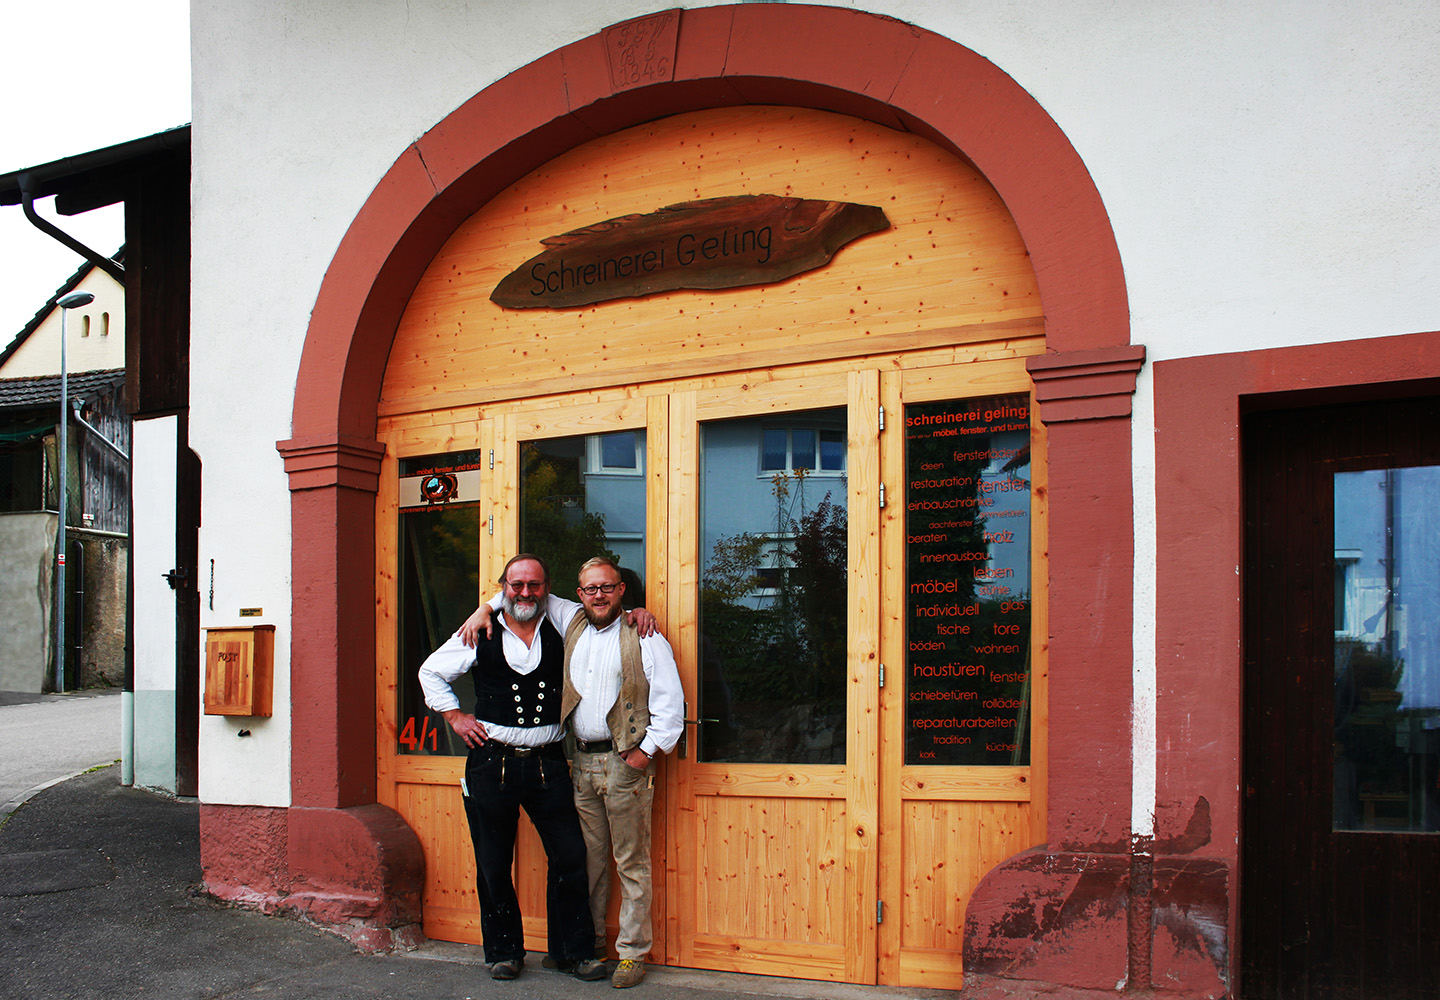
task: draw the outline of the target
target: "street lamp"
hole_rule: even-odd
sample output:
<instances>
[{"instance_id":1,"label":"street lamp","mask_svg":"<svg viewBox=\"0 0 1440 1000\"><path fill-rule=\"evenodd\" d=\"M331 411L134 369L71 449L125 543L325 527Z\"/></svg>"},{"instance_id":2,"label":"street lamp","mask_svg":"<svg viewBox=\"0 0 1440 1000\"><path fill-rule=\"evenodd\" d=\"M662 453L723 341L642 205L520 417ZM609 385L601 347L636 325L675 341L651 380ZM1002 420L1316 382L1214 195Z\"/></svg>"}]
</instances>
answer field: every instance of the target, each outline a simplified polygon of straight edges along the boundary
<instances>
[{"instance_id":1,"label":"street lamp","mask_svg":"<svg viewBox=\"0 0 1440 1000\"><path fill-rule=\"evenodd\" d=\"M94 299L94 294L83 291L75 291L57 299L56 304L61 308L61 333L60 366L61 383L60 420L58 431L59 472L58 485L57 584L56 693L64 693L64 673L66 654L65 616L66 592L67 451L68 437L68 378L66 348L66 319L69 310L90 304Z\"/></svg>"}]
</instances>

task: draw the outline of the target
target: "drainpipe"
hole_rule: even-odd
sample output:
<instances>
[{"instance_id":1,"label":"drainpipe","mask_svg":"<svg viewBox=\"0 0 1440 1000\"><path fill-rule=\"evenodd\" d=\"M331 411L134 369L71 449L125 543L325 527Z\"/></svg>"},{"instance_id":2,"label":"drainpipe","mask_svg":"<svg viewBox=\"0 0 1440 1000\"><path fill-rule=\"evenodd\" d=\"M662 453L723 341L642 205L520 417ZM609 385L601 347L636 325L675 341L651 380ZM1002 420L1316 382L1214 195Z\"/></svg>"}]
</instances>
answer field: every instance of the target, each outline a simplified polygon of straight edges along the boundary
<instances>
[{"instance_id":1,"label":"drainpipe","mask_svg":"<svg viewBox=\"0 0 1440 1000\"><path fill-rule=\"evenodd\" d=\"M102 444L106 446L128 464L131 457L118 445L107 437L98 429L84 418L82 410L84 403L79 400L72 400L71 405L74 419L85 428Z\"/></svg>"},{"instance_id":2,"label":"drainpipe","mask_svg":"<svg viewBox=\"0 0 1440 1000\"><path fill-rule=\"evenodd\" d=\"M74 628L74 653L77 666L75 680L77 688L83 688L84 667L85 587L84 583L85 557L84 543L79 539L72 539L69 543L77 557L74 561L75 570L71 592L75 596L76 616Z\"/></svg>"},{"instance_id":3,"label":"drainpipe","mask_svg":"<svg viewBox=\"0 0 1440 1000\"><path fill-rule=\"evenodd\" d=\"M32 225L103 270L121 284L125 284L125 273L123 265L91 249L39 216L33 206L34 195L33 180L28 172L19 175L18 182L22 199L23 212Z\"/></svg>"}]
</instances>

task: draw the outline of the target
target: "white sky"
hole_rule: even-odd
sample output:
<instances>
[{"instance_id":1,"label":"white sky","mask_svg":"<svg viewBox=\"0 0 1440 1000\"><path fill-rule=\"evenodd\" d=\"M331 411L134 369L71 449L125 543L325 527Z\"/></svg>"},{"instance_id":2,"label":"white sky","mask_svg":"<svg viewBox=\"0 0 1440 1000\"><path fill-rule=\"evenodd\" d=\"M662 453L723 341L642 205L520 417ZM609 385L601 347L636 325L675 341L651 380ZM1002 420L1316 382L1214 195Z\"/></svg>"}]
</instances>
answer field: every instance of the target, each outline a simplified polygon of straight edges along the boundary
<instances>
[{"instance_id":1,"label":"white sky","mask_svg":"<svg viewBox=\"0 0 1440 1000\"><path fill-rule=\"evenodd\" d=\"M23 33L9 32L0 65L0 157L1 174L163 131L190 122L189 0L66 0L62 3L28 6ZM0 349L7 345L56 289L82 264L84 259L32 226L18 206L0 206ZM56 217L52 198L37 202L38 213L101 254L112 255L123 242L123 215L120 205L72 217Z\"/></svg>"}]
</instances>

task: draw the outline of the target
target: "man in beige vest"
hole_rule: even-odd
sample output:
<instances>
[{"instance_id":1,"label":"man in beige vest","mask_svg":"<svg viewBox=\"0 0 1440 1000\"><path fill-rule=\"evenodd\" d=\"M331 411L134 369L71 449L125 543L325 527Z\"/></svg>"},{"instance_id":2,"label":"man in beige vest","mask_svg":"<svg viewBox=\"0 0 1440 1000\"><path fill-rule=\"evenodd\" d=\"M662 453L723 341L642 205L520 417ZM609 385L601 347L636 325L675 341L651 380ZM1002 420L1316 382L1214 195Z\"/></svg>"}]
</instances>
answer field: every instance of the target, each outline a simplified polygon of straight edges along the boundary
<instances>
[{"instance_id":1,"label":"man in beige vest","mask_svg":"<svg viewBox=\"0 0 1440 1000\"><path fill-rule=\"evenodd\" d=\"M616 947L620 961L610 980L615 988L637 985L644 976L644 961L651 948L651 813L656 757L673 749L682 731L683 695L673 651L658 632L642 639L620 613L625 587L617 564L600 556L581 566L578 591L585 613L574 617L565 633L565 669L561 717L570 720L577 748L572 768L576 804L586 845L591 909L598 941L603 943L610 885L609 864L613 855L622 891Z\"/></svg>"}]
</instances>

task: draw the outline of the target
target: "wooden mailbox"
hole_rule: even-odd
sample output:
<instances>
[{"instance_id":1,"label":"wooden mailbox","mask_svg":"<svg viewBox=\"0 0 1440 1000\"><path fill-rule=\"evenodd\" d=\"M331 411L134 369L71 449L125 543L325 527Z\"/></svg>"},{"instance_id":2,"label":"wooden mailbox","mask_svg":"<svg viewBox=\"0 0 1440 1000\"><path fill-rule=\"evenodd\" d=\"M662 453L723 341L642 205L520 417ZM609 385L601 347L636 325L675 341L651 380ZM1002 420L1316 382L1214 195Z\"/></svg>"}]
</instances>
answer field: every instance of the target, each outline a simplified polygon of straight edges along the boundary
<instances>
[{"instance_id":1,"label":"wooden mailbox","mask_svg":"<svg viewBox=\"0 0 1440 1000\"><path fill-rule=\"evenodd\" d=\"M268 717L272 715L274 641L275 625L255 625L206 629L206 677L204 695L204 707L206 715L249 716Z\"/></svg>"}]
</instances>

